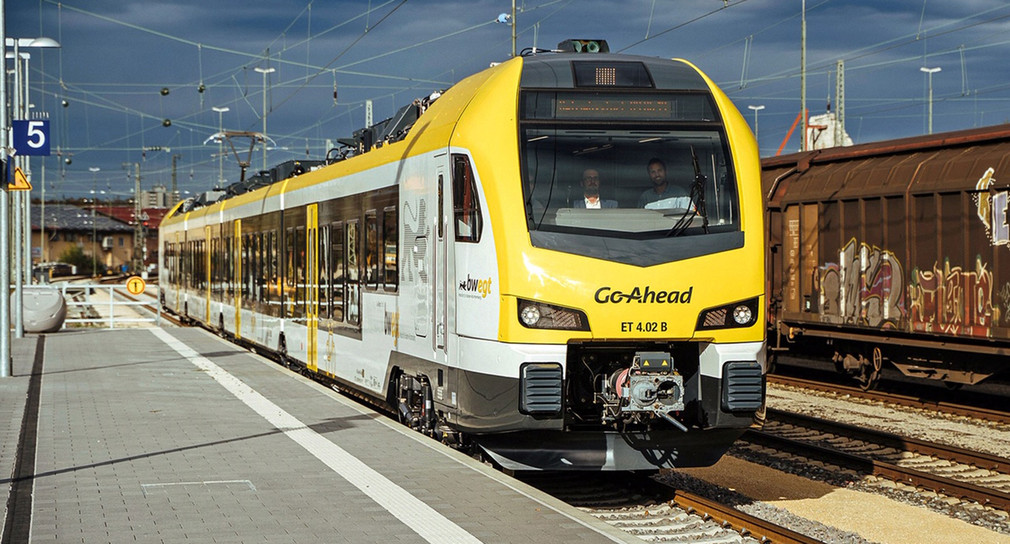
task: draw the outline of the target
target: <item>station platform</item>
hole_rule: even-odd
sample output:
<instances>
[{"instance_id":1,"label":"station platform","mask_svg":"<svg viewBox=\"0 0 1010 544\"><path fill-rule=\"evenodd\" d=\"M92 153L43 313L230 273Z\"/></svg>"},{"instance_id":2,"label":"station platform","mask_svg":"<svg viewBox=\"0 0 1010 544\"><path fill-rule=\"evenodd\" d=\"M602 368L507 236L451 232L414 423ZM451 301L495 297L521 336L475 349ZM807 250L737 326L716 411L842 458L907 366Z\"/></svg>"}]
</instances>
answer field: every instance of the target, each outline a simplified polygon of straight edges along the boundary
<instances>
[{"instance_id":1,"label":"station platform","mask_svg":"<svg viewBox=\"0 0 1010 544\"><path fill-rule=\"evenodd\" d=\"M7 499L1 542L282 542L581 543L641 541L458 452L414 432L325 387L197 328L153 327L115 330L66 331L12 340L13 376L0 381L0 494Z\"/></svg>"}]
</instances>

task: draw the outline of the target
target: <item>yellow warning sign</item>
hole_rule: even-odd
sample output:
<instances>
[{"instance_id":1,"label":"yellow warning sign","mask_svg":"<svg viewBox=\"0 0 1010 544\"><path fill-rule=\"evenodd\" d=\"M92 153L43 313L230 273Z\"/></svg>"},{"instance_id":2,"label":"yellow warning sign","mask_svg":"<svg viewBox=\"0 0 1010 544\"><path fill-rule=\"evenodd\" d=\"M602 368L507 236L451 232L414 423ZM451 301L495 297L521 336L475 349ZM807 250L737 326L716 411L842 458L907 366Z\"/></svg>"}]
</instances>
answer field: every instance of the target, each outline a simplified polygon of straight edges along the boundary
<instances>
[{"instance_id":1,"label":"yellow warning sign","mask_svg":"<svg viewBox=\"0 0 1010 544\"><path fill-rule=\"evenodd\" d=\"M13 191L30 191L32 187L27 178L20 168L16 168L13 179L13 183L8 183L7 189Z\"/></svg>"},{"instance_id":2,"label":"yellow warning sign","mask_svg":"<svg viewBox=\"0 0 1010 544\"><path fill-rule=\"evenodd\" d=\"M131 294L138 295L144 292L146 287L146 282L139 276L133 276L128 278L126 282L127 291Z\"/></svg>"}]
</instances>

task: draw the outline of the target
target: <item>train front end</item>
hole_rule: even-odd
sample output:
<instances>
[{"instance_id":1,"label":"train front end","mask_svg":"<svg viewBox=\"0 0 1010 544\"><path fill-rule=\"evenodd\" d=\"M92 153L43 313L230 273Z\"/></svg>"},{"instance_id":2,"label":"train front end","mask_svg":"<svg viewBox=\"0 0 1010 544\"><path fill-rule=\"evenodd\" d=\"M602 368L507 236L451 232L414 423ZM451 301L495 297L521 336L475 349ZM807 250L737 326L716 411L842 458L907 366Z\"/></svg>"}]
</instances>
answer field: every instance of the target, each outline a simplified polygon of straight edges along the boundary
<instances>
[{"instance_id":1,"label":"train front end","mask_svg":"<svg viewBox=\"0 0 1010 544\"><path fill-rule=\"evenodd\" d=\"M483 261L471 244L456 245L457 329L461 364L454 426L467 432L495 463L512 470L547 469L633 470L712 465L753 421L764 402L764 308L763 227L759 158L750 129L727 97L700 70L683 61L606 54L587 40L562 43L565 52L515 58L471 101L457 123L451 146L468 150L493 239L495 269L482 280ZM471 297L481 291L498 298L498 316L462 321ZM488 131L488 118L511 122L516 132Z\"/></svg>"}]
</instances>

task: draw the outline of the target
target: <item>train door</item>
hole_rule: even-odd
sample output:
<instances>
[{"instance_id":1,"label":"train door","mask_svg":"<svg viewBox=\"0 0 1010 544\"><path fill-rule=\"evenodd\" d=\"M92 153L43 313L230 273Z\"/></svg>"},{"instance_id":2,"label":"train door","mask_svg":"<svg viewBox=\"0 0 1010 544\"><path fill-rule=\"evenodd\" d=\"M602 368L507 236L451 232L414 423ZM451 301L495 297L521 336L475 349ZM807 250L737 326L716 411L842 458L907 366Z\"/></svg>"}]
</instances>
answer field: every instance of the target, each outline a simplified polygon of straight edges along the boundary
<instances>
[{"instance_id":1,"label":"train door","mask_svg":"<svg viewBox=\"0 0 1010 544\"><path fill-rule=\"evenodd\" d=\"M172 307L176 315L182 315L183 303L182 305L185 282L185 272L184 261L186 233L185 227L182 232L178 232L174 234L174 267L175 271L174 280L171 284L174 291L174 304Z\"/></svg>"},{"instance_id":2,"label":"train door","mask_svg":"<svg viewBox=\"0 0 1010 544\"><path fill-rule=\"evenodd\" d=\"M446 261L449 250L446 233L446 200L450 197L445 191L445 180L444 167L440 165L436 169L437 189L436 242L434 246L433 264L434 268L433 278L434 296L434 328L432 338L436 360L442 360L446 353L446 316L447 312L446 295L449 290L447 286L448 279Z\"/></svg>"},{"instance_id":3,"label":"train door","mask_svg":"<svg viewBox=\"0 0 1010 544\"><path fill-rule=\"evenodd\" d=\"M233 297L231 301L235 311L234 323L235 339L242 339L241 328L242 290L239 286L242 279L242 273L241 269L243 260L242 255L242 229L241 220L235 220L233 228L233 236L231 261L233 265L232 277L228 281L233 286L231 293ZM225 291L226 297L229 292Z\"/></svg>"},{"instance_id":4,"label":"train door","mask_svg":"<svg viewBox=\"0 0 1010 544\"><path fill-rule=\"evenodd\" d=\"M307 358L306 362L308 370L315 372L318 367L318 345L319 277L318 232L318 204L310 204L306 211L306 273L303 280L306 284L305 301L305 309L307 330Z\"/></svg>"},{"instance_id":5,"label":"train door","mask_svg":"<svg viewBox=\"0 0 1010 544\"><path fill-rule=\"evenodd\" d=\"M204 266L202 271L203 275L203 279L204 295L206 301L204 323L212 323L211 312L212 289L213 281L212 271L213 253L212 249L213 227L209 226L204 227L205 234L203 245L203 255L201 256Z\"/></svg>"}]
</instances>

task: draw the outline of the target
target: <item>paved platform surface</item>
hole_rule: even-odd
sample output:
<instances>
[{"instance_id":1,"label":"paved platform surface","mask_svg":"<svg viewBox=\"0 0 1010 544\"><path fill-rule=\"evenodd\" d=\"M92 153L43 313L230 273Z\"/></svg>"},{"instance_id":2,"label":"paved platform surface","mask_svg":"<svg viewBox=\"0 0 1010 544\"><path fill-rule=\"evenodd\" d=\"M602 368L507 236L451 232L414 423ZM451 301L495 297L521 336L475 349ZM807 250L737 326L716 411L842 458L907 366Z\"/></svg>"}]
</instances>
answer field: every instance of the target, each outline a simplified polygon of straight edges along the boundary
<instances>
[{"instance_id":1,"label":"paved platform surface","mask_svg":"<svg viewBox=\"0 0 1010 544\"><path fill-rule=\"evenodd\" d=\"M476 542L583 543L640 541L467 457L392 422L322 386L196 328L151 328L56 333L13 340L13 377L0 379L0 494L7 499L3 542L354 542ZM24 421L29 443L17 448Z\"/></svg>"}]
</instances>

